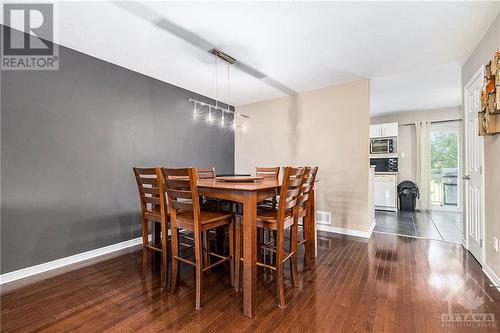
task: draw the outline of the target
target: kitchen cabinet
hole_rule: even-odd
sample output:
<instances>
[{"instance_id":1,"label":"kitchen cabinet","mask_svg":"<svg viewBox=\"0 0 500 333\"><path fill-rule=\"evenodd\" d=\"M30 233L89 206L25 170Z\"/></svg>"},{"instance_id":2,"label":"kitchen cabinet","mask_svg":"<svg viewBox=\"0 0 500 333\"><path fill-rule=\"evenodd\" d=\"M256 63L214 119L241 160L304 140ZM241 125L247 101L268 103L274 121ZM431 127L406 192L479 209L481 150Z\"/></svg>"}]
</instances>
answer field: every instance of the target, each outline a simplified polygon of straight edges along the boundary
<instances>
[{"instance_id":1,"label":"kitchen cabinet","mask_svg":"<svg viewBox=\"0 0 500 333\"><path fill-rule=\"evenodd\" d=\"M398 135L398 123L396 122L392 122L394 123L389 123L370 125L370 138L387 137L397 137Z\"/></svg>"},{"instance_id":2,"label":"kitchen cabinet","mask_svg":"<svg viewBox=\"0 0 500 333\"><path fill-rule=\"evenodd\" d=\"M369 134L370 132L370 138L372 138L381 137L382 131L382 126L377 124L375 125L370 125L370 129Z\"/></svg>"}]
</instances>

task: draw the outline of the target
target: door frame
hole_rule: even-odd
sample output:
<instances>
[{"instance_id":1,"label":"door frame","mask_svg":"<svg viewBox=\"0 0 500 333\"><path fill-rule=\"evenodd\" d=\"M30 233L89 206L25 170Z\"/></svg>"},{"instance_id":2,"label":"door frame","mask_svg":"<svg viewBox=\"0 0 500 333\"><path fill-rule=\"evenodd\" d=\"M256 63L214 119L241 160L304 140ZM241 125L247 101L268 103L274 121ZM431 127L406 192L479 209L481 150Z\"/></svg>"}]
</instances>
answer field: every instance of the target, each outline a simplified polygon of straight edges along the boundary
<instances>
[{"instance_id":1,"label":"door frame","mask_svg":"<svg viewBox=\"0 0 500 333\"><path fill-rule=\"evenodd\" d=\"M469 129L468 122L468 108L467 91L478 77L484 78L485 67L483 64L475 73L466 84L463 89L464 131L464 143L463 147L464 151L464 167L463 171L465 175L467 171L467 162L469 158L468 153L468 142L467 138ZM480 208L482 213L480 217L482 246L481 247L481 258L475 258L483 267L485 258L485 204L485 195L484 186L485 182L484 178L484 139L478 148L482 151L481 158L481 164L483 169L481 173L481 199ZM462 185L463 197L463 213L465 237L465 246L468 251L469 249L469 222L467 217L468 213L468 196L466 186Z\"/></svg>"}]
</instances>

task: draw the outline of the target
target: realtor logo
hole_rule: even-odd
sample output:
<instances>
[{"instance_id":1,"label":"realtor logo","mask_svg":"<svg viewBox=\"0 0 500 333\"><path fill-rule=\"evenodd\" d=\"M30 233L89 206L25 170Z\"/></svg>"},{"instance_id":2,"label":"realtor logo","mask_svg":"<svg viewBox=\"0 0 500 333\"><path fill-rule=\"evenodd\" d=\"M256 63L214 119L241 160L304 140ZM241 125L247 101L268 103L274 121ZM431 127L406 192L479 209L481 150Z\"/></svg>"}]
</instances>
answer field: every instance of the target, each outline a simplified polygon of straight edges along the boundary
<instances>
[{"instance_id":1,"label":"realtor logo","mask_svg":"<svg viewBox=\"0 0 500 333\"><path fill-rule=\"evenodd\" d=\"M58 46L52 42L54 38L54 11L53 4L49 3L8 3L3 5L3 23L2 29L1 70L58 70Z\"/></svg>"}]
</instances>

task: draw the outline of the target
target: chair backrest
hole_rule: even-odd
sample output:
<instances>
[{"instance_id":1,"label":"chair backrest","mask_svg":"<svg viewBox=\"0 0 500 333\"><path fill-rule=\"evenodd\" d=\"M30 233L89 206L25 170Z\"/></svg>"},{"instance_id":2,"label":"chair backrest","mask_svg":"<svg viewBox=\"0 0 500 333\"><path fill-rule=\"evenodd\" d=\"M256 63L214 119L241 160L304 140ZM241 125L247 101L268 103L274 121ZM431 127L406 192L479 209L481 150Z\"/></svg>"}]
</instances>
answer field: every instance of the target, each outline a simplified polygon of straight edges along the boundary
<instances>
[{"instance_id":1,"label":"chair backrest","mask_svg":"<svg viewBox=\"0 0 500 333\"><path fill-rule=\"evenodd\" d=\"M198 178L201 179L206 179L215 178L216 176L215 167L211 167L213 168L198 168L197 170Z\"/></svg>"},{"instance_id":2,"label":"chair backrest","mask_svg":"<svg viewBox=\"0 0 500 333\"><path fill-rule=\"evenodd\" d=\"M171 219L175 219L178 213L188 211L192 211L194 220L197 224L199 220L200 208L197 185L198 177L197 168L161 168L161 174L165 181L166 190L170 209Z\"/></svg>"},{"instance_id":3,"label":"chair backrest","mask_svg":"<svg viewBox=\"0 0 500 333\"><path fill-rule=\"evenodd\" d=\"M278 211L278 224L283 223L285 217L287 212L292 210L296 208L302 183L302 180L304 172L304 168L285 167L284 172L281 188L279 196Z\"/></svg>"},{"instance_id":4,"label":"chair backrest","mask_svg":"<svg viewBox=\"0 0 500 333\"><path fill-rule=\"evenodd\" d=\"M167 214L166 203L166 199L162 182L158 176L156 168L138 168L134 167L133 170L137 185L140 199L141 209L143 215L147 212L158 214Z\"/></svg>"},{"instance_id":5,"label":"chair backrest","mask_svg":"<svg viewBox=\"0 0 500 333\"><path fill-rule=\"evenodd\" d=\"M304 207L309 199L310 197L310 193L314 185L314 182L317 174L318 168L319 167L305 167L304 172L302 179L302 183L297 204L300 207Z\"/></svg>"},{"instance_id":6,"label":"chair backrest","mask_svg":"<svg viewBox=\"0 0 500 333\"><path fill-rule=\"evenodd\" d=\"M261 177L269 179L279 179L280 167L256 167L256 175L257 177Z\"/></svg>"}]
</instances>

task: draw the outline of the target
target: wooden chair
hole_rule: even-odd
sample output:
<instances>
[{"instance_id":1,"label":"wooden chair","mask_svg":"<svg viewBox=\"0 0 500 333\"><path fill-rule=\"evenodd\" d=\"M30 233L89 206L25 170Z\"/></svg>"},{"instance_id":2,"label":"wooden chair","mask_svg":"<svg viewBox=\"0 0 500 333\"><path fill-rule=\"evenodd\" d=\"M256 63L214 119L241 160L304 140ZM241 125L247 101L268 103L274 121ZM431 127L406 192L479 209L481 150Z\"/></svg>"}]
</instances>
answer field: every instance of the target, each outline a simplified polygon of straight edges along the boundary
<instances>
[{"instance_id":1,"label":"wooden chair","mask_svg":"<svg viewBox=\"0 0 500 333\"><path fill-rule=\"evenodd\" d=\"M149 251L158 252L162 253L161 280L161 284L164 289L167 285L167 281L168 235L168 213L165 194L162 181L155 168L134 168L133 169L138 189L141 209L143 248L143 257L141 277L144 278L147 271ZM149 237L150 232L154 235L150 244ZM149 221L151 221L153 230L149 231Z\"/></svg>"},{"instance_id":2,"label":"wooden chair","mask_svg":"<svg viewBox=\"0 0 500 333\"><path fill-rule=\"evenodd\" d=\"M269 179L279 179L280 167L256 167L256 176L259 177L263 177Z\"/></svg>"},{"instance_id":3,"label":"wooden chair","mask_svg":"<svg viewBox=\"0 0 500 333\"><path fill-rule=\"evenodd\" d=\"M221 240L224 235L224 226L215 230L211 230L210 235L207 231L203 233L203 245L205 249L209 249L212 240L217 239ZM215 210L217 211L221 210L222 203L219 199L213 198L201 197L201 209L211 210ZM215 166L210 168L197 168L198 179L214 179L216 176ZM209 255L208 257L207 251L203 251L203 259L209 266L211 259ZM217 242L217 248L219 252L223 245L221 245L222 241Z\"/></svg>"},{"instance_id":4,"label":"wooden chair","mask_svg":"<svg viewBox=\"0 0 500 333\"><path fill-rule=\"evenodd\" d=\"M256 167L256 177L262 177L266 179L274 179L278 181L281 167ZM275 237L275 233L269 230L258 229L257 235L259 245L262 240L267 244L274 241ZM274 196L264 200L264 201L258 203L259 208L270 208L275 209L277 205L277 200L278 192L276 192ZM259 256L263 256L263 260L266 260L266 253L270 254L262 249L260 249ZM272 256L269 256L269 260L273 260Z\"/></svg>"},{"instance_id":5,"label":"wooden chair","mask_svg":"<svg viewBox=\"0 0 500 333\"><path fill-rule=\"evenodd\" d=\"M307 241L312 228L310 224L315 220L310 218L316 212L312 211L312 202L310 194L313 188L317 173L319 167L306 167L302 179L302 183L297 203L297 207L295 219L295 223L300 227L302 227L302 240L299 240L297 235L297 246L304 245L305 265L306 269L311 269L310 245ZM299 218L302 218L302 225L299 224Z\"/></svg>"},{"instance_id":6,"label":"wooden chair","mask_svg":"<svg viewBox=\"0 0 500 333\"><path fill-rule=\"evenodd\" d=\"M220 212L204 210L200 209L200 204L197 186L198 176L196 168L189 168L173 169L161 168L161 172L165 180L167 191L170 210L172 253L172 276L171 289L175 290L178 272L179 261L195 266L196 294L196 310L201 309L201 301L202 273L215 266L226 262L230 262L230 273L231 285L233 282L233 266L232 262L233 240L233 233L232 214ZM220 259L214 263L209 265L204 265L202 258L203 248L202 233L221 226L229 226L229 256L208 251L209 255ZM178 233L179 229L187 230L194 234L194 262L186 258L179 251Z\"/></svg>"},{"instance_id":7,"label":"wooden chair","mask_svg":"<svg viewBox=\"0 0 500 333\"><path fill-rule=\"evenodd\" d=\"M197 170L198 178L201 179L206 179L215 178L216 176L215 167L211 167L213 168L198 168Z\"/></svg>"},{"instance_id":8,"label":"wooden chair","mask_svg":"<svg viewBox=\"0 0 500 333\"><path fill-rule=\"evenodd\" d=\"M277 180L279 179L280 167L256 167L256 176L258 177L262 177L266 179L273 179ZM260 207L265 206L269 206L272 208L276 208L277 202L277 197L278 193L276 191L276 195L270 198L258 203Z\"/></svg>"},{"instance_id":9,"label":"wooden chair","mask_svg":"<svg viewBox=\"0 0 500 333\"><path fill-rule=\"evenodd\" d=\"M304 168L298 168L286 167L284 173L283 179L279 196L279 200L277 209L268 208L257 210L257 227L271 230L275 232L276 236L275 241L270 244L258 245L259 248L263 248L276 254L276 264L272 265L257 261L258 266L265 267L276 271L278 301L279 307L285 307L284 278L284 264L287 259L291 259L292 267L292 280L294 285L298 286L298 278L296 254L298 232L294 217L296 213L298 199L302 182L302 177L304 172ZM290 244L290 252L286 252L285 247L285 230L291 227L291 232L292 238ZM235 260L235 272L239 273L241 260ZM237 222L235 232L238 236L240 232L240 225ZM235 288L239 289L239 279L235 280ZM237 258L240 257L240 250L236 250ZM235 236L239 239L241 237Z\"/></svg>"}]
</instances>

